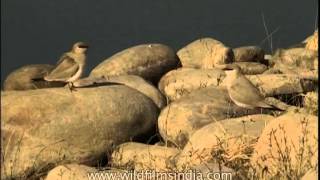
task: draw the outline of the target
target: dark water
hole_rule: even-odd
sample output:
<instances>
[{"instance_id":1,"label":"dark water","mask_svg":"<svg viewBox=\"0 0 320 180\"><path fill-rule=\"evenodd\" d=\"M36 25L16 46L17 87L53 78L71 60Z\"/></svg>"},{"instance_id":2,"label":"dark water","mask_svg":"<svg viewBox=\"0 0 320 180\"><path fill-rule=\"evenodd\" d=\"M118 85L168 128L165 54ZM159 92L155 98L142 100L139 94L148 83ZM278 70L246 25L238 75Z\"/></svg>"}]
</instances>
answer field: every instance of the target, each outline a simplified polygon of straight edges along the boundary
<instances>
[{"instance_id":1,"label":"dark water","mask_svg":"<svg viewBox=\"0 0 320 180\"><path fill-rule=\"evenodd\" d=\"M11 71L26 64L47 63L54 64L62 53L68 50L73 42L80 40L88 42L91 46L88 56L88 71L104 59L121 50L136 44L156 42L163 43L178 49L191 41L201 37L213 37L232 47L244 45L260 45L269 51L270 47L267 41L261 44L266 35L262 19L264 13L266 24L270 32L277 30L273 37L273 48L288 46L299 42L314 31L318 4L318 0L1 0L1 81Z\"/></svg>"}]
</instances>

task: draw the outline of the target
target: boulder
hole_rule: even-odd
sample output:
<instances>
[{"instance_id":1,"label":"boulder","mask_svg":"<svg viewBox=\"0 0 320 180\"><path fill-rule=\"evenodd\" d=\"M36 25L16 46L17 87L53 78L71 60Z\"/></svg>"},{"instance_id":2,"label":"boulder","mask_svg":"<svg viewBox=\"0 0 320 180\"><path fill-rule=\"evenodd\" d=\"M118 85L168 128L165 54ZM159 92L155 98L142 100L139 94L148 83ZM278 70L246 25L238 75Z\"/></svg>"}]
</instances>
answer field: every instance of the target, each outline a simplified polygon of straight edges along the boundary
<instances>
[{"instance_id":1,"label":"boulder","mask_svg":"<svg viewBox=\"0 0 320 180\"><path fill-rule=\"evenodd\" d=\"M142 45L138 45L124 50L120 52L105 60L93 69L90 74L90 77L95 77L123 75L137 75L142 77L147 80L157 83L161 76L170 70L176 68L179 62L176 56L174 51L169 47L165 45L159 44L144 44Z\"/></svg>"},{"instance_id":2,"label":"boulder","mask_svg":"<svg viewBox=\"0 0 320 180\"><path fill-rule=\"evenodd\" d=\"M231 100L226 90L212 86L203 89L197 90L182 98L178 100L173 102L163 109L160 114L158 120L158 124L159 132L163 139L168 142L171 143L180 148L183 148L194 131L199 129L204 126L210 123L228 118L237 117L249 114L253 114L268 113L268 111L259 109L251 110L237 106Z\"/></svg>"},{"instance_id":3,"label":"boulder","mask_svg":"<svg viewBox=\"0 0 320 180\"><path fill-rule=\"evenodd\" d=\"M258 114L260 115L253 115L245 116L237 118L232 118L219 121L211 123L195 131L182 151L176 158L176 164L179 169L187 169L191 167L212 162L219 163L218 158L213 156L214 152L222 148L224 152L223 156L226 157L225 161L232 161L235 156L240 154L242 149L246 142L255 141L256 138L260 136L261 133L265 127L274 117L270 115Z\"/></svg>"},{"instance_id":4,"label":"boulder","mask_svg":"<svg viewBox=\"0 0 320 180\"><path fill-rule=\"evenodd\" d=\"M286 177L296 171L295 177L302 177L309 169L317 167L318 161L318 117L308 114L298 113L291 111L271 121L263 131L259 139L254 148L254 151L251 160L252 167L256 172L264 173L268 180L274 177Z\"/></svg>"},{"instance_id":5,"label":"boulder","mask_svg":"<svg viewBox=\"0 0 320 180\"><path fill-rule=\"evenodd\" d=\"M178 68L180 69L170 71L162 77L158 85L159 90L168 97L169 100L173 101L178 99L185 95L186 95L195 90L207 87L212 85L217 86L221 83L222 79L226 76L224 71L216 68L212 69L204 69L182 68Z\"/></svg>"},{"instance_id":6,"label":"boulder","mask_svg":"<svg viewBox=\"0 0 320 180\"><path fill-rule=\"evenodd\" d=\"M154 102L161 110L166 104L166 99L159 90L150 83L138 76L132 75L124 75L120 76L114 76L102 78L92 78L90 77L78 80L79 81L74 82L74 86L76 87L80 87L97 86L107 84L121 84L137 90L143 94L147 96L154 101Z\"/></svg>"},{"instance_id":7,"label":"boulder","mask_svg":"<svg viewBox=\"0 0 320 180\"><path fill-rule=\"evenodd\" d=\"M56 165L68 163L73 163L89 165L95 165L105 158L105 153L111 151L114 146L132 140L142 140L141 137L147 138L154 133L159 110L151 99L139 92L131 88L120 85L114 85L110 86L106 86L87 88L82 88L72 92L65 88L55 88L24 91L8 91L1 94L1 116L3 139L3 147L4 159L1 168L3 176L16 178L20 177L24 178L30 175L39 173L44 169L49 169Z\"/></svg>"},{"instance_id":8,"label":"boulder","mask_svg":"<svg viewBox=\"0 0 320 180\"><path fill-rule=\"evenodd\" d=\"M51 71L54 67L53 65L45 64L35 64L33 65L28 65L21 67L14 71L10 73L6 79L5 80L3 85L3 89L6 91L11 90L24 90L37 89L53 87L61 87L65 85L65 83L57 82L49 82L42 80L41 79ZM37 80L32 80L34 79L39 79Z\"/></svg>"},{"instance_id":9,"label":"boulder","mask_svg":"<svg viewBox=\"0 0 320 180\"><path fill-rule=\"evenodd\" d=\"M245 46L241 47L235 48L233 50L234 54L234 58L235 62L260 62L264 61L265 52L264 51L262 48L255 46Z\"/></svg>"},{"instance_id":10,"label":"boulder","mask_svg":"<svg viewBox=\"0 0 320 180\"><path fill-rule=\"evenodd\" d=\"M142 144L140 143L129 142L121 145L112 153L112 167L120 167L126 169L134 169L135 171L148 170L152 170L158 172L168 171L174 167L174 164L172 160L179 153L179 149L161 146L159 146Z\"/></svg>"},{"instance_id":11,"label":"boulder","mask_svg":"<svg viewBox=\"0 0 320 180\"><path fill-rule=\"evenodd\" d=\"M177 54L180 60L183 67L192 68L196 68L209 69L213 68L217 64L223 64L230 63L234 61L234 55L232 49L226 46L221 42L217 40L210 38L203 38L194 41L184 47L177 52Z\"/></svg>"}]
</instances>

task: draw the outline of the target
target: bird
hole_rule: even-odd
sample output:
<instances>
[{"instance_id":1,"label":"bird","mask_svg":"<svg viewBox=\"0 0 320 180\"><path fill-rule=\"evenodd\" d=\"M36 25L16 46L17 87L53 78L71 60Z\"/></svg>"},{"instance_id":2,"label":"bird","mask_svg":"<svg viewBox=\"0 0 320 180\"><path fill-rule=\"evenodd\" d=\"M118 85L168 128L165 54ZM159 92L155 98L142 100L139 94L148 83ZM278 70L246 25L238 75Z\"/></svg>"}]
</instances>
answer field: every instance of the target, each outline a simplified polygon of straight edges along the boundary
<instances>
[{"instance_id":1,"label":"bird","mask_svg":"<svg viewBox=\"0 0 320 180\"><path fill-rule=\"evenodd\" d=\"M79 79L80 79L84 71L84 69L86 62L86 52L89 46L86 43L82 42L76 42L72 47L70 51L63 54L58 61L55 67L48 75L44 76L44 80L47 81L55 81L64 82L68 83L68 86L71 92L74 90L73 82L74 82Z\"/></svg>"},{"instance_id":2,"label":"bird","mask_svg":"<svg viewBox=\"0 0 320 180\"><path fill-rule=\"evenodd\" d=\"M225 80L229 97L237 106L249 109L261 108L265 108L274 110L283 111L283 110L278 108L278 107L268 104L265 100L265 98L261 93L258 88L253 85L252 82L247 79L241 72L241 70L239 66L235 64L223 64L225 65L220 65L216 67L221 68L226 71L226 78Z\"/></svg>"}]
</instances>

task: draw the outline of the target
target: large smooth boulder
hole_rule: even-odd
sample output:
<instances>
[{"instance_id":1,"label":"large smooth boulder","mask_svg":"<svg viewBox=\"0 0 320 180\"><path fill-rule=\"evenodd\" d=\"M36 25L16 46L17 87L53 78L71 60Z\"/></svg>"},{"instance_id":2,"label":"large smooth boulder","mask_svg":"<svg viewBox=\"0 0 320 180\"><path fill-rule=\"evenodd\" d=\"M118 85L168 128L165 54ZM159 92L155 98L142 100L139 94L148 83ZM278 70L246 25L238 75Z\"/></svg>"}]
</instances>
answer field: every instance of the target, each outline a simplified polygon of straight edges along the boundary
<instances>
[{"instance_id":1,"label":"large smooth boulder","mask_svg":"<svg viewBox=\"0 0 320 180\"><path fill-rule=\"evenodd\" d=\"M95 77L123 75L137 75L142 77L147 80L157 83L161 76L172 69L176 68L179 62L176 56L174 51L169 47L165 45L161 44L145 44L141 45L138 45L124 50L116 54L111 57L106 59L92 70L89 77Z\"/></svg>"},{"instance_id":2,"label":"large smooth boulder","mask_svg":"<svg viewBox=\"0 0 320 180\"><path fill-rule=\"evenodd\" d=\"M263 131L259 139L254 148L253 154L251 158L251 162L253 169L257 172L263 172L265 176L269 179L277 177L284 177L292 173L292 171L296 172L296 177L303 176L310 168L316 168L318 163L318 117L312 115L291 111L271 121Z\"/></svg>"},{"instance_id":3,"label":"large smooth boulder","mask_svg":"<svg viewBox=\"0 0 320 180\"><path fill-rule=\"evenodd\" d=\"M5 80L3 85L3 89L6 91L11 90L25 90L36 89L54 87L61 87L65 85L64 83L58 82L48 82L43 80L39 80L42 78L50 72L54 67L53 65L45 64L35 64L33 65L28 65L21 67L14 71L9 74ZM40 79L36 81L32 79Z\"/></svg>"},{"instance_id":4,"label":"large smooth boulder","mask_svg":"<svg viewBox=\"0 0 320 180\"><path fill-rule=\"evenodd\" d=\"M253 115L245 116L237 118L232 118L219 121L211 123L194 132L194 133L190 138L188 142L182 151L176 159L176 164L179 169L187 169L194 166L211 162L217 162L217 158L213 156L214 152L218 150L222 147L224 147L225 157L227 156L231 158L234 154L233 153L235 149L238 149L237 153L241 152L241 148L244 144L244 136L247 142L254 141L261 133L265 127L274 117L270 115L258 114L260 115ZM227 157L225 160L228 161Z\"/></svg>"},{"instance_id":5,"label":"large smooth boulder","mask_svg":"<svg viewBox=\"0 0 320 180\"><path fill-rule=\"evenodd\" d=\"M233 50L234 54L234 58L235 62L262 62L264 59L265 53L263 49L259 47L255 46L241 46L243 47L234 48Z\"/></svg>"},{"instance_id":6,"label":"large smooth boulder","mask_svg":"<svg viewBox=\"0 0 320 180\"><path fill-rule=\"evenodd\" d=\"M175 166L173 162L174 156L175 158L180 151L178 149L162 146L150 145L139 143L128 142L121 145L112 153L112 166L117 167L128 169L133 169L137 171L146 170L153 170L159 172L167 171L171 169Z\"/></svg>"},{"instance_id":7,"label":"large smooth boulder","mask_svg":"<svg viewBox=\"0 0 320 180\"><path fill-rule=\"evenodd\" d=\"M173 102L163 109L160 114L158 120L158 124L159 132L164 140L174 144L178 147L182 148L188 141L190 137L195 131L208 124L217 121L229 118L235 117L239 117L244 115L253 114L267 113L266 110L254 109L256 110L249 110L245 108L240 107L234 104L231 100L226 90L212 86L203 89L197 90L182 98L178 100Z\"/></svg>"},{"instance_id":8,"label":"large smooth boulder","mask_svg":"<svg viewBox=\"0 0 320 180\"><path fill-rule=\"evenodd\" d=\"M1 116L3 141L2 148L4 154L4 159L2 163L2 175L5 177L25 177L31 174L36 174L45 169L50 169L52 165L56 165L68 163L74 163L90 165L95 165L105 158L105 152L111 152L113 147L130 140L141 140L142 137L146 138L154 133L159 110L152 100L138 91L128 87L120 85L112 85L92 88L82 88L72 92L65 88L55 88L25 91L9 91L1 94Z\"/></svg>"},{"instance_id":9,"label":"large smooth boulder","mask_svg":"<svg viewBox=\"0 0 320 180\"><path fill-rule=\"evenodd\" d=\"M79 81L74 82L74 86L77 87L84 87L97 86L106 84L122 84L134 89L138 90L138 91L147 96L154 101L154 102L161 110L166 104L166 99L159 90L150 83L138 76L134 75L123 75L121 76L116 76L97 78L92 78L90 77L78 80Z\"/></svg>"},{"instance_id":10,"label":"large smooth boulder","mask_svg":"<svg viewBox=\"0 0 320 180\"><path fill-rule=\"evenodd\" d=\"M232 49L226 46L221 42L217 40L210 38L203 38L194 41L179 50L177 53L183 67L192 68L210 69L214 67L215 67L216 64L225 64L234 62L234 55Z\"/></svg>"}]
</instances>

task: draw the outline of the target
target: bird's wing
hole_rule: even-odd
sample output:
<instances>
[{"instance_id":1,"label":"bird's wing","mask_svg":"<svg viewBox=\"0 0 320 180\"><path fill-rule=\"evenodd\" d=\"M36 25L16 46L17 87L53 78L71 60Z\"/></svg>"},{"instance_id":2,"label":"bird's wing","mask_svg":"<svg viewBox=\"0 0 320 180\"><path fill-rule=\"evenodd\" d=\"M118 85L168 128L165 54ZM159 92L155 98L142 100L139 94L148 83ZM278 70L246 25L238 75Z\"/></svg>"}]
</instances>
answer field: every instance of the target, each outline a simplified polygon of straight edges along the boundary
<instances>
[{"instance_id":1,"label":"bird's wing","mask_svg":"<svg viewBox=\"0 0 320 180\"><path fill-rule=\"evenodd\" d=\"M44 77L48 75L53 69L55 67L51 67L51 65L49 66L45 67L47 68L39 69L36 74L34 74L33 73L32 80L37 81L44 81Z\"/></svg>"},{"instance_id":2,"label":"bird's wing","mask_svg":"<svg viewBox=\"0 0 320 180\"><path fill-rule=\"evenodd\" d=\"M69 58L71 57L67 55L69 54L68 53L64 53L59 59L57 63L58 66L64 59Z\"/></svg>"},{"instance_id":3,"label":"bird's wing","mask_svg":"<svg viewBox=\"0 0 320 180\"><path fill-rule=\"evenodd\" d=\"M58 62L57 66L52 70L48 76L46 76L46 79L49 80L63 81L67 80L77 73L77 72L79 69L79 64L71 57L65 54L62 57Z\"/></svg>"},{"instance_id":4,"label":"bird's wing","mask_svg":"<svg viewBox=\"0 0 320 180\"><path fill-rule=\"evenodd\" d=\"M249 105L257 107L266 107L268 106L267 104L263 105L264 99L259 90L247 79L244 77L240 77L235 80L228 90L230 95L232 99L237 101L243 104Z\"/></svg>"}]
</instances>

